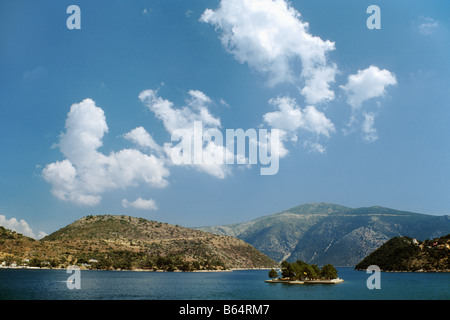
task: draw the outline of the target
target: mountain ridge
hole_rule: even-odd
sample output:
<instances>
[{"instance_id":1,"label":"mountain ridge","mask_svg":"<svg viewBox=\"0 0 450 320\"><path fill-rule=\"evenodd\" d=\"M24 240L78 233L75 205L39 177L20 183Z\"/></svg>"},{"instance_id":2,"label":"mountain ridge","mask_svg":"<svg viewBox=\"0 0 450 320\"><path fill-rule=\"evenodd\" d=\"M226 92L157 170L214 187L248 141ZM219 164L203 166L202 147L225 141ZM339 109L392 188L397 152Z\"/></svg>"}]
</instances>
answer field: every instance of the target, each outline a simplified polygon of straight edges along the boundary
<instances>
[{"instance_id":1,"label":"mountain ridge","mask_svg":"<svg viewBox=\"0 0 450 320\"><path fill-rule=\"evenodd\" d=\"M392 237L405 235L420 239L433 238L444 235L450 232L450 216L435 216L377 206L353 208L331 203L321 202L319 203L308 203L241 223L217 226L201 227L196 229L223 235L232 235L249 243L273 259L280 262L284 260L293 261L299 259L308 263L323 264L330 263L337 266L353 266L360 261L367 255Z\"/></svg>"}]
</instances>

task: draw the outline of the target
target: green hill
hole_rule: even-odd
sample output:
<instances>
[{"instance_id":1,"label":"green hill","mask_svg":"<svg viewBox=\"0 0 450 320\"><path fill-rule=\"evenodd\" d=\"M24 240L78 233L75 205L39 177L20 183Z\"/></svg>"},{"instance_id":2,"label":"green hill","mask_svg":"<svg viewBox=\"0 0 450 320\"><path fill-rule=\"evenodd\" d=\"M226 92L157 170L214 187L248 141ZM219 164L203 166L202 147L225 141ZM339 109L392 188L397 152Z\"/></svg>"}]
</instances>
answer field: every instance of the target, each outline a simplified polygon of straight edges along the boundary
<instances>
[{"instance_id":1,"label":"green hill","mask_svg":"<svg viewBox=\"0 0 450 320\"><path fill-rule=\"evenodd\" d=\"M361 270L366 270L371 265L377 265L383 271L433 271L431 272L443 271L450 272L450 263L449 259L450 251L450 234L442 237L431 240L420 241L407 237L395 237L386 242L356 265L354 269Z\"/></svg>"},{"instance_id":2,"label":"green hill","mask_svg":"<svg viewBox=\"0 0 450 320\"><path fill-rule=\"evenodd\" d=\"M21 234L7 229L0 225L0 263L4 261L5 263L9 265L16 261L16 263L21 261L22 258L27 257L34 252L39 251L40 247L40 242L33 239L25 236Z\"/></svg>"},{"instance_id":3,"label":"green hill","mask_svg":"<svg viewBox=\"0 0 450 320\"><path fill-rule=\"evenodd\" d=\"M35 242L33 249L12 253L11 246L0 247L2 254L12 256L18 259L26 259L40 262L44 265L65 267L75 263L87 268L104 269L185 270L243 268L270 267L274 266L275 262L245 242L236 238L228 236L221 236L178 226L127 216L101 215L99 216L87 216Z\"/></svg>"},{"instance_id":4,"label":"green hill","mask_svg":"<svg viewBox=\"0 0 450 320\"><path fill-rule=\"evenodd\" d=\"M301 260L313 264L324 265L329 263L338 266L354 266L366 256L392 237L399 236L408 236L422 240L441 236L450 233L450 216L436 216L396 210L377 206L373 207L353 208L327 203L308 203L272 215L264 216L254 220L236 224L217 226L201 227L197 229L223 235L231 235L244 240L276 261L286 260L291 261Z\"/></svg>"}]
</instances>

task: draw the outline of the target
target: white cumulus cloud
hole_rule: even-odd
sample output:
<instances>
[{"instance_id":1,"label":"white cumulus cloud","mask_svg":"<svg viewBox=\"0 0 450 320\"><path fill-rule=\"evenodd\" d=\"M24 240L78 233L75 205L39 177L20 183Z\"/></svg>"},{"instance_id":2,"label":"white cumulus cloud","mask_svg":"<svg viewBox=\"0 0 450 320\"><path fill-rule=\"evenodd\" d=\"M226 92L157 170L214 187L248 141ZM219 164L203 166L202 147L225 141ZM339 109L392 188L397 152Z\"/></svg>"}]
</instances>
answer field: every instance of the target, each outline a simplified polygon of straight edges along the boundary
<instances>
[{"instance_id":1,"label":"white cumulus cloud","mask_svg":"<svg viewBox=\"0 0 450 320\"><path fill-rule=\"evenodd\" d=\"M133 142L137 145L143 148L146 148L159 152L162 150L162 147L158 145L150 134L141 126L136 128L125 134L124 133L124 138Z\"/></svg>"},{"instance_id":2,"label":"white cumulus cloud","mask_svg":"<svg viewBox=\"0 0 450 320\"><path fill-rule=\"evenodd\" d=\"M158 209L156 204L154 200L152 199L147 200L140 197L135 200L136 201L131 202L126 199L122 199L122 206L125 208L132 208L144 210L156 210Z\"/></svg>"},{"instance_id":3,"label":"white cumulus cloud","mask_svg":"<svg viewBox=\"0 0 450 320\"><path fill-rule=\"evenodd\" d=\"M386 69L380 69L376 66L372 65L363 70L358 70L357 74L352 74L348 76L346 84L340 86L346 94L347 98L347 103L351 106L352 112L351 118L348 127L353 127L357 122L362 112L363 120L361 127L364 140L370 142L376 141L378 138L377 130L374 126L375 114L371 112L362 111L364 102L368 101L368 100L381 97L386 94L386 88L390 86L397 85L397 80L395 74ZM342 129L346 132L353 131L354 128L350 130Z\"/></svg>"},{"instance_id":4,"label":"white cumulus cloud","mask_svg":"<svg viewBox=\"0 0 450 320\"><path fill-rule=\"evenodd\" d=\"M175 108L173 102L159 97L157 90L143 90L139 95L139 99L146 105L155 115L159 119L163 122L164 126L169 133L173 133L175 130L192 127L194 121L200 121L205 125L211 127L221 127L220 119L216 118L210 114L207 106L212 101L204 93L194 90L189 91L190 98L187 102L187 105L180 108Z\"/></svg>"},{"instance_id":5,"label":"white cumulus cloud","mask_svg":"<svg viewBox=\"0 0 450 320\"><path fill-rule=\"evenodd\" d=\"M282 141L290 140L293 141L297 141L297 135L303 131L306 132L311 133L314 137L316 139L321 136L329 138L335 131L335 127L331 120L326 117L324 113L318 110L313 106L307 106L303 109L299 107L295 99L288 97L279 97L269 101L277 110L263 115L264 122L268 124L273 128L280 129L283 134L281 136ZM304 140L303 145L321 153L325 153L325 147L316 142L313 143L309 140Z\"/></svg>"},{"instance_id":6,"label":"white cumulus cloud","mask_svg":"<svg viewBox=\"0 0 450 320\"><path fill-rule=\"evenodd\" d=\"M388 70L385 69L381 70L376 66L373 65L363 70L358 70L357 74L348 75L347 84L339 86L347 93L347 102L351 107L356 109L361 107L362 103L370 99L383 96L386 91L386 87L398 84L395 75Z\"/></svg>"},{"instance_id":7,"label":"white cumulus cloud","mask_svg":"<svg viewBox=\"0 0 450 320\"><path fill-rule=\"evenodd\" d=\"M177 132L184 132L183 137L187 136L193 144L194 138L194 122L201 123L201 129L203 132L217 130L221 127L220 119L212 115L209 111L208 107L212 102L211 98L202 92L197 90L192 90L188 91L189 97L186 101L186 105L179 108L175 107L174 103L168 100L161 98L156 90L147 89L141 92L139 98L144 105L155 114L155 117L161 120L167 132L173 136ZM215 141L216 140L202 141L200 149L200 155L201 161L195 164L193 159L190 163L183 163L182 165L188 165L221 179L225 178L231 171L225 160L234 155L223 145L223 141ZM163 147L167 157L168 163L172 165L180 165L170 161L174 153L182 153L187 151L182 140L179 144L165 143ZM204 155L216 155L223 161L206 161ZM195 150L192 156L196 157Z\"/></svg>"},{"instance_id":8,"label":"white cumulus cloud","mask_svg":"<svg viewBox=\"0 0 450 320\"><path fill-rule=\"evenodd\" d=\"M329 137L335 130L333 123L326 117L324 113L318 110L313 106L308 106L302 109L298 106L295 100L289 97L278 97L278 98L270 100L270 103L274 105L278 110L273 112L269 112L263 115L264 121L272 127L289 131L293 133L300 129L302 129L319 135L323 135Z\"/></svg>"},{"instance_id":9,"label":"white cumulus cloud","mask_svg":"<svg viewBox=\"0 0 450 320\"><path fill-rule=\"evenodd\" d=\"M269 79L269 84L273 85L284 82L291 82L300 86L300 92L304 95L307 102L313 104L334 99L334 93L330 88L330 83L334 82L337 71L336 65L328 62L327 54L335 49L334 41L325 41L309 32L309 26L307 22L302 21L300 13L283 0L221 0L218 10L206 9L199 20L215 26L216 30L225 49L240 63L246 63L253 69L268 75ZM301 80L305 84L299 85ZM301 62L301 68L297 65Z\"/></svg>"},{"instance_id":10,"label":"white cumulus cloud","mask_svg":"<svg viewBox=\"0 0 450 320\"><path fill-rule=\"evenodd\" d=\"M48 164L42 171L43 178L52 185L52 193L59 199L85 205L97 205L101 200L101 194L109 190L126 187L143 183L156 187L165 187L168 183L166 179L169 175L169 171L165 166L164 161L151 154L145 154L135 149L125 149L105 155L97 150L101 146L104 134L108 132L105 115L102 109L96 106L94 100L86 99L81 102L72 105L66 120L66 131L62 134L58 146L66 159ZM128 136L129 139L137 140L136 131ZM139 129L137 133L142 133Z\"/></svg>"},{"instance_id":11,"label":"white cumulus cloud","mask_svg":"<svg viewBox=\"0 0 450 320\"><path fill-rule=\"evenodd\" d=\"M36 239L40 239L46 236L47 235L45 232L41 231L38 232L38 235L35 234L32 229L26 221L22 219L18 220L15 218L6 219L6 215L0 215L0 226L2 226L7 229L23 234L25 236L30 237Z\"/></svg>"}]
</instances>

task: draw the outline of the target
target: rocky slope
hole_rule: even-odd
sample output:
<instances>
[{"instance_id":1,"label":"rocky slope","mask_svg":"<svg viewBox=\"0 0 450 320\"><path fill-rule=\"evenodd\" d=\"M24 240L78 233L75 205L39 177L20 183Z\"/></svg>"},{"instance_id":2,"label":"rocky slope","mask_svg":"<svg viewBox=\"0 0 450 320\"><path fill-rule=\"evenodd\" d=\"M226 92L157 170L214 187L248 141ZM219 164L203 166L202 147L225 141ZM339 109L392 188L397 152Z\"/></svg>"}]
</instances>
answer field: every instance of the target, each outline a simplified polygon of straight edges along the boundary
<instances>
[{"instance_id":1,"label":"rocky slope","mask_svg":"<svg viewBox=\"0 0 450 320\"><path fill-rule=\"evenodd\" d=\"M377 265L383 271L416 271L425 272L429 271L434 272L450 272L450 233L449 235L431 240L418 241L409 237L394 237L370 254L354 267L358 270L365 270L371 265Z\"/></svg>"},{"instance_id":2,"label":"rocky slope","mask_svg":"<svg viewBox=\"0 0 450 320\"><path fill-rule=\"evenodd\" d=\"M308 203L277 213L246 222L230 225L201 227L197 229L223 235L231 235L244 240L276 261L286 260L291 261L301 260L312 264L324 265L329 263L338 266L354 266L366 256L391 238L397 236L408 236L422 240L441 236L450 233L450 216L436 216L402 211L381 207L353 208L327 203Z\"/></svg>"},{"instance_id":3,"label":"rocky slope","mask_svg":"<svg viewBox=\"0 0 450 320\"><path fill-rule=\"evenodd\" d=\"M201 231L149 220L127 216L102 215L100 216L87 216L47 236L39 241L32 241L22 251L12 250L16 245L12 242L7 245L0 245L0 252L3 257L8 256L10 261L13 257L17 260L27 259L36 264L58 266L65 266L73 264L80 264L86 268L105 269L139 269L186 270L270 267L275 265L274 261L243 241L233 237L216 235Z\"/></svg>"}]
</instances>

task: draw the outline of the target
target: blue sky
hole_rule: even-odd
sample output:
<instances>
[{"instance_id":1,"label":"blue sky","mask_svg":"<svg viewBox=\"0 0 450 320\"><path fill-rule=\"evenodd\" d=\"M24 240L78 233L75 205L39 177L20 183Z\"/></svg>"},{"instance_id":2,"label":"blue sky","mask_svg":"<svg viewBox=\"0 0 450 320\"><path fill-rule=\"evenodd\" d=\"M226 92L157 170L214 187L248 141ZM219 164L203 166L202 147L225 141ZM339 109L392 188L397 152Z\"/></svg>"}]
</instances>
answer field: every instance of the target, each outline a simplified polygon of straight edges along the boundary
<instances>
[{"instance_id":1,"label":"blue sky","mask_svg":"<svg viewBox=\"0 0 450 320\"><path fill-rule=\"evenodd\" d=\"M171 1L1 1L0 6L0 149L0 224L37 237L41 231L48 234L88 214L125 214L186 226L214 225L246 221L308 202L331 202L354 207L377 205L436 215L450 214L450 133L449 2L445 1L280 1L261 0ZM277 129L282 131L279 171L273 176L260 175L261 165L175 165L167 154L177 143L170 140L174 129L192 126L193 120L202 120L205 127L217 129L225 134L226 129ZM381 29L368 29L366 8L374 3L381 10ZM73 4L79 5L82 29L68 29L66 8Z\"/></svg>"}]
</instances>

